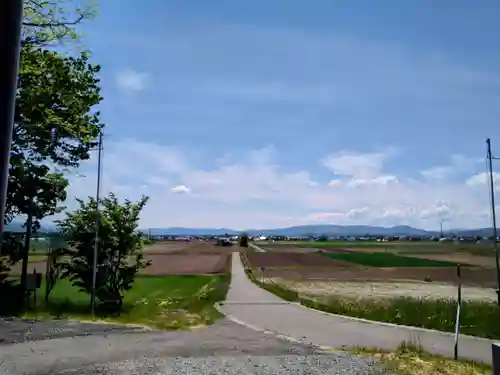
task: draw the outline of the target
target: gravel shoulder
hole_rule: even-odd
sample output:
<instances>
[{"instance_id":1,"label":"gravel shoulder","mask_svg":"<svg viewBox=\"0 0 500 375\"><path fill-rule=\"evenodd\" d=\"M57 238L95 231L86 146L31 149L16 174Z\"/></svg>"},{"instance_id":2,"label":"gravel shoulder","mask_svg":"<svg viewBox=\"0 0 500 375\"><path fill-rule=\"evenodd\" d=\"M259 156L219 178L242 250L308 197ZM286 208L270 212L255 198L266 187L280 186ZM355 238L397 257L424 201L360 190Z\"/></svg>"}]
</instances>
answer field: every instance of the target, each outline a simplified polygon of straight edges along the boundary
<instances>
[{"instance_id":1,"label":"gravel shoulder","mask_svg":"<svg viewBox=\"0 0 500 375\"><path fill-rule=\"evenodd\" d=\"M80 335L74 336L75 330L65 329L66 337L61 336L55 337L50 324L43 324L38 328L39 338L47 338L36 341L28 339L13 344L0 346L0 373L5 374L94 374L149 374L153 371L157 373L174 374L222 373L229 374L274 374L285 371L285 373L303 373L307 370L312 374L373 374L378 373L371 359L364 357L356 357L346 353L326 353L311 345L294 343L280 339L272 335L257 332L232 322L225 318L210 327L194 331L171 332L143 331L128 332L124 331L99 332L98 328L105 329L104 325L96 325L92 334L86 336ZM23 330L27 333L25 325L18 329L18 338Z\"/></svg>"},{"instance_id":2,"label":"gravel shoulder","mask_svg":"<svg viewBox=\"0 0 500 375\"><path fill-rule=\"evenodd\" d=\"M106 335L114 333L118 333L125 334L150 331L149 329L141 327L102 323L86 323L69 320L40 320L9 318L0 318L0 348L4 345L15 344L30 341L34 341L61 338L95 335Z\"/></svg>"}]
</instances>

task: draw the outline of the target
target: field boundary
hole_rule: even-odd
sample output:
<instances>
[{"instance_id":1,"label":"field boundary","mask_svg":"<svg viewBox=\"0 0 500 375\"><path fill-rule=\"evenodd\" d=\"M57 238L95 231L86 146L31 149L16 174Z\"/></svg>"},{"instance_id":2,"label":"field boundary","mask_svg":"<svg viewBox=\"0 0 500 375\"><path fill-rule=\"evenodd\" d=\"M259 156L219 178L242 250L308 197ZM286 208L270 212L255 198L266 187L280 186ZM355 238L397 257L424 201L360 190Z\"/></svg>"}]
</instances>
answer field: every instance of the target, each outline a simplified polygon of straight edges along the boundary
<instances>
[{"instance_id":1,"label":"field boundary","mask_svg":"<svg viewBox=\"0 0 500 375\"><path fill-rule=\"evenodd\" d=\"M265 250L262 248L253 243L250 242L248 245L258 252L267 252L267 250Z\"/></svg>"},{"instance_id":2,"label":"field boundary","mask_svg":"<svg viewBox=\"0 0 500 375\"><path fill-rule=\"evenodd\" d=\"M240 257L244 267L245 273L250 281L265 290L295 305L312 312L317 312L331 317L337 320L339 324L344 326L349 325L353 325L353 335L357 331L363 329L362 324L378 327L387 331L384 335L398 337L404 336L404 340L396 340L397 342L387 344L383 349L395 350L402 342L409 343L421 348L430 354L448 357L453 357L454 339L454 333L447 332L424 328L400 325L335 314L320 310L307 306L307 299L299 297L297 293L277 284L267 284L259 281L254 274L253 269L244 264L248 261L245 254L241 252ZM492 344L500 340L496 340L466 335L459 335L459 359L465 359L492 365ZM366 346L366 342L358 342L359 347Z\"/></svg>"}]
</instances>

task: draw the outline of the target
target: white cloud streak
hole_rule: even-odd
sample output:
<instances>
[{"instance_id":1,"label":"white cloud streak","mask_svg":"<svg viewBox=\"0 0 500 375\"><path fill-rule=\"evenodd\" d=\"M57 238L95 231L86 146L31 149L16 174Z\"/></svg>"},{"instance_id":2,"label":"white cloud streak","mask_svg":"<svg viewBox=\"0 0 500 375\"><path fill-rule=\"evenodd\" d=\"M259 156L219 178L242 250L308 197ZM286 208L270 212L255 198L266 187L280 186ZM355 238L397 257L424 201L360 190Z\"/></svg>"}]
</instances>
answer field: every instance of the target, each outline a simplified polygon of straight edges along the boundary
<instances>
[{"instance_id":1,"label":"white cloud streak","mask_svg":"<svg viewBox=\"0 0 500 375\"><path fill-rule=\"evenodd\" d=\"M471 173L469 179L456 182L444 179L438 181L409 179L386 170L386 162L395 154L393 149L374 152L345 151L328 155L320 160L332 173L333 181L317 179L309 170L285 170L278 161L279 152L271 148L242 152L240 159L225 158L212 168L200 167L189 158L189 151L130 140L122 140L108 146L104 166L103 189L131 199L136 199L143 193L152 197L141 219L144 226L222 226L240 228L280 226L322 222L345 224L361 223L386 225L409 224L424 227L435 227L444 217L451 225L464 227L487 225L487 217L480 213L487 209L488 199L486 187L478 183L486 177L482 174ZM73 178L69 197L88 195L93 189L95 174L88 166L81 171L88 177L84 179Z\"/></svg>"}]
</instances>

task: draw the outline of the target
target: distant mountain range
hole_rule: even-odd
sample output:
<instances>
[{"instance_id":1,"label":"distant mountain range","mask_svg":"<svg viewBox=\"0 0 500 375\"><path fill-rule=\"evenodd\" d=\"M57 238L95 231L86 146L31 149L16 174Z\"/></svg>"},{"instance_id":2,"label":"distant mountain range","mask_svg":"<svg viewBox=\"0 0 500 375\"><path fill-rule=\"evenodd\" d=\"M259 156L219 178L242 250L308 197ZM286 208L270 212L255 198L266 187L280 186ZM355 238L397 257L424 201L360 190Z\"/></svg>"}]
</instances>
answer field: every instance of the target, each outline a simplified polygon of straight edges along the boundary
<instances>
[{"instance_id":1,"label":"distant mountain range","mask_svg":"<svg viewBox=\"0 0 500 375\"><path fill-rule=\"evenodd\" d=\"M177 235L181 236L198 235L236 235L245 232L252 236L256 235L271 236L297 236L318 235L341 236L362 236L366 235L395 236L435 236L440 234L439 231L430 231L416 228L409 226L400 226L386 227L359 225L306 225L283 228L271 229L249 229L244 231L225 228L188 228L182 227L160 228L140 229L143 231L152 235ZM492 228L481 228L477 229L460 229L443 231L446 235L475 236L491 236L492 232Z\"/></svg>"},{"instance_id":2,"label":"distant mountain range","mask_svg":"<svg viewBox=\"0 0 500 375\"><path fill-rule=\"evenodd\" d=\"M440 234L439 231L430 231L416 228L409 226L399 226L387 227L360 225L332 225L308 225L271 229L251 229L243 231L226 228L191 228L181 227L159 228L143 228L140 230L151 235L162 236L175 235L182 236L205 235L237 235L245 232L252 236L260 235L267 236L306 236L310 235L315 236L321 235L338 236L360 236L369 235L374 236L378 235L383 236L435 236ZM444 235L475 236L492 236L492 228L480 228L478 229L457 229L444 231ZM12 223L6 226L6 231L19 232L24 232L25 229L21 223ZM52 232L57 231L57 227L53 224L42 225L41 232Z\"/></svg>"}]
</instances>

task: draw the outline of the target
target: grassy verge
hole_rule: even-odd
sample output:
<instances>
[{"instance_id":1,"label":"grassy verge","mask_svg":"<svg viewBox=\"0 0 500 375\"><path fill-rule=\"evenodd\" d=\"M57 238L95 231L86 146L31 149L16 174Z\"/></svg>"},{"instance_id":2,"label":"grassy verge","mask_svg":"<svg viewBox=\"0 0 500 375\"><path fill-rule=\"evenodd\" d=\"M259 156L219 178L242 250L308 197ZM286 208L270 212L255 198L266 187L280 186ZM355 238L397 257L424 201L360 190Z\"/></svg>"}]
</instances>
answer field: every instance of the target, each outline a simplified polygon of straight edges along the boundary
<instances>
[{"instance_id":1,"label":"grassy verge","mask_svg":"<svg viewBox=\"0 0 500 375\"><path fill-rule=\"evenodd\" d=\"M432 329L448 332L454 332L456 309L456 302L451 300L432 300L408 298L398 298L374 300L370 299L360 299L340 297L305 297L281 284L261 281L250 267L245 254L241 254L248 278L261 287L285 300L299 302L305 306L335 314L361 318L369 320ZM461 319L461 333L479 337L500 339L500 308L494 303L474 301L462 302Z\"/></svg>"},{"instance_id":2,"label":"grassy verge","mask_svg":"<svg viewBox=\"0 0 500 375\"><path fill-rule=\"evenodd\" d=\"M359 348L347 350L353 354L362 355L368 355L380 362L395 375L488 375L492 375L492 368L489 366L469 361L447 359L442 357L434 356L429 354L417 347L406 345L402 345L399 349L393 352Z\"/></svg>"},{"instance_id":3,"label":"grassy verge","mask_svg":"<svg viewBox=\"0 0 500 375\"><path fill-rule=\"evenodd\" d=\"M404 297L391 299L369 300L361 300L336 297L332 297L321 299L299 298L300 302L306 306L320 310L336 314L356 317L370 320L437 330L454 333L456 309L456 302L449 300L429 300L409 298ZM474 336L496 339L500 338L500 308L493 303L474 301L462 302L461 317L461 333Z\"/></svg>"},{"instance_id":4,"label":"grassy verge","mask_svg":"<svg viewBox=\"0 0 500 375\"><path fill-rule=\"evenodd\" d=\"M44 261L47 259L47 255L43 254L29 254L28 261L31 262L37 262Z\"/></svg>"},{"instance_id":5,"label":"grassy verge","mask_svg":"<svg viewBox=\"0 0 500 375\"><path fill-rule=\"evenodd\" d=\"M379 252L368 253L356 252L334 253L330 253L318 252L322 255L331 259L345 261L365 266L376 267L456 267L455 263L450 262L426 259L406 257L391 253Z\"/></svg>"},{"instance_id":6,"label":"grassy verge","mask_svg":"<svg viewBox=\"0 0 500 375\"><path fill-rule=\"evenodd\" d=\"M229 276L141 276L136 279L134 286L131 290L124 293L124 306L120 315L111 315L100 311L96 311L96 319L104 321L141 325L168 330L186 329L209 325L222 316L214 307L214 303L225 299L230 280ZM82 320L90 320L89 301L89 295L80 291L65 280L59 280L54 289L47 304L43 300L44 284L38 292L36 308L31 308L25 315L29 317L64 318L72 318Z\"/></svg>"}]
</instances>

